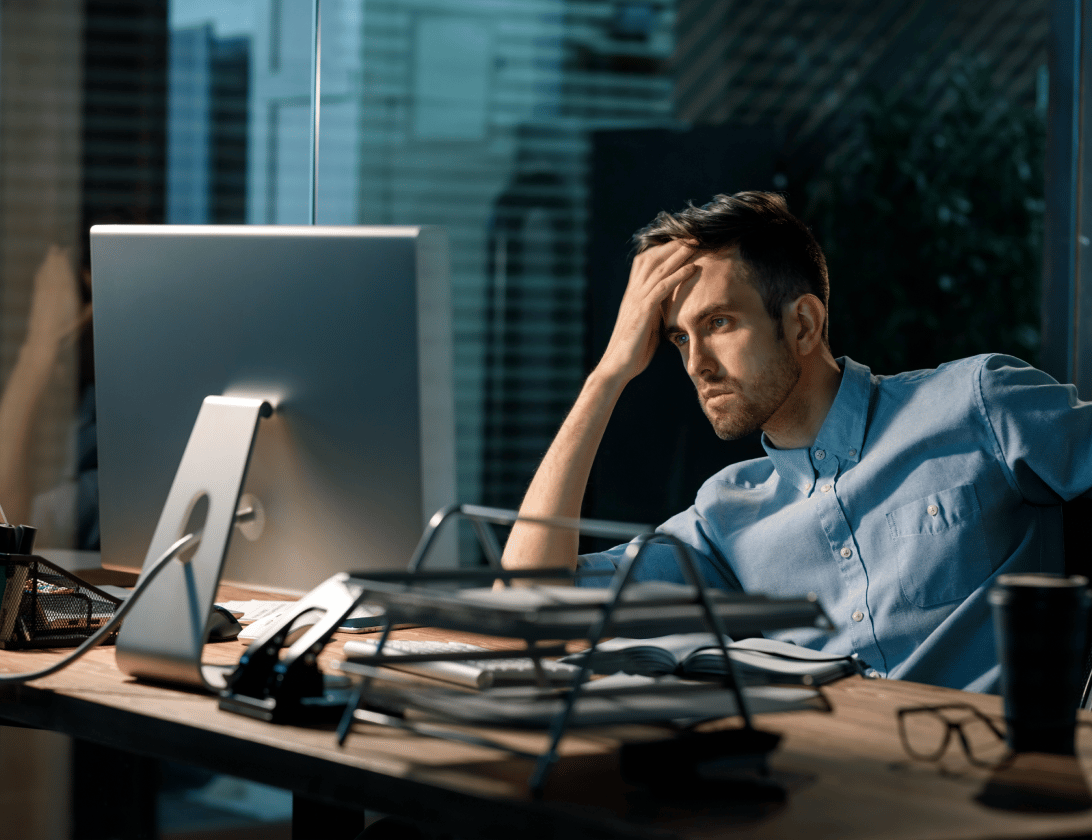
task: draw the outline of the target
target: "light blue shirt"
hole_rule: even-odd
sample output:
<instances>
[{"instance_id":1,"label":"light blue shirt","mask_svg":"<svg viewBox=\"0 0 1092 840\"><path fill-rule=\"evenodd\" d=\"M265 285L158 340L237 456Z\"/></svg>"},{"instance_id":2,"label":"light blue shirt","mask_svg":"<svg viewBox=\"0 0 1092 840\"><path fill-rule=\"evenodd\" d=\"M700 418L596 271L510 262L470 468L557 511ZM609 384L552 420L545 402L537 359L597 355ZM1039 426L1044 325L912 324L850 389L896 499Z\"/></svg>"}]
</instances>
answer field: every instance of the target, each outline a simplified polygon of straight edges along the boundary
<instances>
[{"instance_id":1,"label":"light blue shirt","mask_svg":"<svg viewBox=\"0 0 1092 840\"><path fill-rule=\"evenodd\" d=\"M696 550L709 585L777 596L816 595L837 628L831 635L810 628L769 634L837 654L857 653L878 675L977 691L995 691L999 672L987 593L996 574L1063 571L1060 502L1092 492L1092 404L1078 401L1075 390L1016 359L993 354L954 362L935 369L881 377L849 359L838 360L845 370L837 395L814 444L806 449L778 450L763 436L768 457L730 465L705 482L690 509L673 517L657 529L675 536ZM656 543L642 557L637 578L683 581L672 548ZM610 570L625 550L623 546L582 558L583 565Z\"/></svg>"}]
</instances>

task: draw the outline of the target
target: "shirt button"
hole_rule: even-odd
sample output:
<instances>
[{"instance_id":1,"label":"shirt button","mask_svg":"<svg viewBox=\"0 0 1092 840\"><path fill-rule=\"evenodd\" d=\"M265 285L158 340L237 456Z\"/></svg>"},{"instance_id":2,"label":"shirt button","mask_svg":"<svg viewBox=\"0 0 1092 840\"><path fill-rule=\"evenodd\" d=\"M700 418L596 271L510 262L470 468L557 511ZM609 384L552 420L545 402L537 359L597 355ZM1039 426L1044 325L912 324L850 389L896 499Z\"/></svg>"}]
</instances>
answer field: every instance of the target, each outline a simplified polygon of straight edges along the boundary
<instances>
[{"instance_id":1,"label":"shirt button","mask_svg":"<svg viewBox=\"0 0 1092 840\"><path fill-rule=\"evenodd\" d=\"M880 673L874 669L871 669L865 673L867 677L873 679L877 679L881 677Z\"/></svg>"},{"instance_id":2,"label":"shirt button","mask_svg":"<svg viewBox=\"0 0 1092 840\"><path fill-rule=\"evenodd\" d=\"M847 547L843 547L840 552L843 558L848 558L852 556L852 550Z\"/></svg>"},{"instance_id":3,"label":"shirt button","mask_svg":"<svg viewBox=\"0 0 1092 840\"><path fill-rule=\"evenodd\" d=\"M852 619L856 622L861 622L864 618L864 614L860 611L855 611L852 615Z\"/></svg>"},{"instance_id":4,"label":"shirt button","mask_svg":"<svg viewBox=\"0 0 1092 840\"><path fill-rule=\"evenodd\" d=\"M857 450L853 448L850 448L848 452L849 456L853 457L857 455Z\"/></svg>"},{"instance_id":5,"label":"shirt button","mask_svg":"<svg viewBox=\"0 0 1092 840\"><path fill-rule=\"evenodd\" d=\"M937 516L939 512L938 506L934 505L928 505L927 511L930 516Z\"/></svg>"},{"instance_id":6,"label":"shirt button","mask_svg":"<svg viewBox=\"0 0 1092 840\"><path fill-rule=\"evenodd\" d=\"M832 485L830 484L826 484L821 487L821 491L824 493L828 493L832 489Z\"/></svg>"},{"instance_id":7,"label":"shirt button","mask_svg":"<svg viewBox=\"0 0 1092 840\"><path fill-rule=\"evenodd\" d=\"M824 460L826 455L825 450L816 450L814 454L817 460Z\"/></svg>"}]
</instances>

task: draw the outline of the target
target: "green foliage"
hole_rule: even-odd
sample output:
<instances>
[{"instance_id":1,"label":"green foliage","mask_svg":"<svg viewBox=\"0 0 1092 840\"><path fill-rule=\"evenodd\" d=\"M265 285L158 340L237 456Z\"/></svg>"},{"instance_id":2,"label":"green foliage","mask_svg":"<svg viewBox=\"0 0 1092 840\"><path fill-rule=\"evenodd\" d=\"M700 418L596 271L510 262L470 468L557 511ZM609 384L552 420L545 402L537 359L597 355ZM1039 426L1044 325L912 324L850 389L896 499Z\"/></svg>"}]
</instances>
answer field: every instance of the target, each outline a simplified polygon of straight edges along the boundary
<instances>
[{"instance_id":1,"label":"green foliage","mask_svg":"<svg viewBox=\"0 0 1092 840\"><path fill-rule=\"evenodd\" d=\"M829 165L811 190L808 219L827 254L831 280L830 339L835 356L846 354L883 374L933 365L981 352L1005 352L1035 363L1038 356L1045 130L1040 116L995 95L982 68L964 65L930 107L923 99L873 96L848 153Z\"/></svg>"}]
</instances>

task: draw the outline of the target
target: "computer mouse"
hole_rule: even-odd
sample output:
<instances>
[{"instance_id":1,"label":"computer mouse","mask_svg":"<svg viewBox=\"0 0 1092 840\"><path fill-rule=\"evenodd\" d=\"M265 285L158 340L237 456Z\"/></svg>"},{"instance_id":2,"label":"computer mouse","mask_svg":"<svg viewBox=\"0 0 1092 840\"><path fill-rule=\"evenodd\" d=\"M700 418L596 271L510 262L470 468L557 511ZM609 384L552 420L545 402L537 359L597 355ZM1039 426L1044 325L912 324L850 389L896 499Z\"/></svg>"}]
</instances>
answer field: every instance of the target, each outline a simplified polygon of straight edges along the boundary
<instances>
[{"instance_id":1,"label":"computer mouse","mask_svg":"<svg viewBox=\"0 0 1092 840\"><path fill-rule=\"evenodd\" d=\"M237 638L242 629L241 625L232 613L220 605L214 605L210 613L206 628L207 642L229 641Z\"/></svg>"}]
</instances>

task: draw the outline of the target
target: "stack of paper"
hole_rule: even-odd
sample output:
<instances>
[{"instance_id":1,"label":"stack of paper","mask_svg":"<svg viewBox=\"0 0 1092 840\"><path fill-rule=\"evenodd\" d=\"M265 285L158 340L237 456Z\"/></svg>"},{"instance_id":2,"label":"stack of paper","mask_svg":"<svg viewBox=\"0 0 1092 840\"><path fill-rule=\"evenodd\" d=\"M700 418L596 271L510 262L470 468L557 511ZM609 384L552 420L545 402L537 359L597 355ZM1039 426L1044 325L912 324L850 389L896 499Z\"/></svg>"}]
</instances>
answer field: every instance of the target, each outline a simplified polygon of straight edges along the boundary
<instances>
[{"instance_id":1,"label":"stack of paper","mask_svg":"<svg viewBox=\"0 0 1092 840\"><path fill-rule=\"evenodd\" d=\"M714 636L708 633L689 633L646 639L613 639L598 645L591 663L593 671L602 674L625 673L652 676L674 675L696 679L719 679L725 675L724 658ZM864 665L855 655L847 656L827 653L772 639L751 638L738 641L725 640L737 672L743 681L754 684L782 682L792 682L819 685L850 674L863 672ZM575 664L582 664L588 653L578 653L561 660Z\"/></svg>"}]
</instances>

